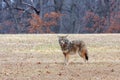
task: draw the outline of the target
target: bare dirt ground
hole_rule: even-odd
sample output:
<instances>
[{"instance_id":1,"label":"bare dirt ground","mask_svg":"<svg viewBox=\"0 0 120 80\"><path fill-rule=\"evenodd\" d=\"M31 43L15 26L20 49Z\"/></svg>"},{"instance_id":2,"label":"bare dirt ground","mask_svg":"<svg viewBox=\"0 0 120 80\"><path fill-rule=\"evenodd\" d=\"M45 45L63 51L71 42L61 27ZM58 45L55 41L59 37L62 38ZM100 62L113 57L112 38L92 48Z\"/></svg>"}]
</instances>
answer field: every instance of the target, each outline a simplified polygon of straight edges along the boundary
<instances>
[{"instance_id":1,"label":"bare dirt ground","mask_svg":"<svg viewBox=\"0 0 120 80\"><path fill-rule=\"evenodd\" d=\"M120 80L120 34L80 34L82 35L76 34L70 34L68 38L71 40L75 39L79 39L85 41L85 44L86 42L89 53L89 61L86 63L84 63L83 59L76 54L77 55L72 55L70 58L70 64L66 66L64 64L63 66L64 58L64 57L61 51L58 43L57 36L56 34L44 34L40 35L39 33L38 35L32 34L34 35L29 34L29 35L24 34L20 34L18 35L0 35L0 80ZM62 35L64 34L60 34L58 35Z\"/></svg>"}]
</instances>

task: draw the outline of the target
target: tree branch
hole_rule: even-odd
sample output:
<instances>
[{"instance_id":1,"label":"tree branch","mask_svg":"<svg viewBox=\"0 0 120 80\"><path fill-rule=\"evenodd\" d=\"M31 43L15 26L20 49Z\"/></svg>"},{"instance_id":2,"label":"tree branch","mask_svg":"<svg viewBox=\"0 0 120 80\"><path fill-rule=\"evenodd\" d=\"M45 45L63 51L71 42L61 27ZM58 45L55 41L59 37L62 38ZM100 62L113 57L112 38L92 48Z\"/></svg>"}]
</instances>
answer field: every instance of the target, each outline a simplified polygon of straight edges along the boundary
<instances>
[{"instance_id":1,"label":"tree branch","mask_svg":"<svg viewBox=\"0 0 120 80\"><path fill-rule=\"evenodd\" d=\"M28 6L32 8L30 9L33 9L38 16L40 13L40 11L36 9L33 5L23 2L22 1L23 4Z\"/></svg>"},{"instance_id":2,"label":"tree branch","mask_svg":"<svg viewBox=\"0 0 120 80\"><path fill-rule=\"evenodd\" d=\"M5 0L2 0L8 5L6 6L10 7L9 3Z\"/></svg>"}]
</instances>

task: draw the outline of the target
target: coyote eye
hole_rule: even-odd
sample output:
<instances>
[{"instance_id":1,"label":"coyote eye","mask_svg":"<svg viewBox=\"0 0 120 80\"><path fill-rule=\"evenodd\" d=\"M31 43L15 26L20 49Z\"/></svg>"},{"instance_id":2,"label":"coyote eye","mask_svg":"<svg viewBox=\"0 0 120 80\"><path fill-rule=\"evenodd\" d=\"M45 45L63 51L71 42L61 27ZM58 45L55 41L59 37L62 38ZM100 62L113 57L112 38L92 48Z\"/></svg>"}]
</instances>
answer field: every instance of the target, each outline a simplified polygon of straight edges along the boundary
<instances>
[{"instance_id":1,"label":"coyote eye","mask_svg":"<svg viewBox=\"0 0 120 80\"><path fill-rule=\"evenodd\" d=\"M66 43L62 40L61 43L64 44Z\"/></svg>"},{"instance_id":2,"label":"coyote eye","mask_svg":"<svg viewBox=\"0 0 120 80\"><path fill-rule=\"evenodd\" d=\"M68 43L68 40L65 40L65 43Z\"/></svg>"},{"instance_id":3,"label":"coyote eye","mask_svg":"<svg viewBox=\"0 0 120 80\"><path fill-rule=\"evenodd\" d=\"M64 44L65 43L64 40L60 39L59 42L60 44Z\"/></svg>"}]
</instances>

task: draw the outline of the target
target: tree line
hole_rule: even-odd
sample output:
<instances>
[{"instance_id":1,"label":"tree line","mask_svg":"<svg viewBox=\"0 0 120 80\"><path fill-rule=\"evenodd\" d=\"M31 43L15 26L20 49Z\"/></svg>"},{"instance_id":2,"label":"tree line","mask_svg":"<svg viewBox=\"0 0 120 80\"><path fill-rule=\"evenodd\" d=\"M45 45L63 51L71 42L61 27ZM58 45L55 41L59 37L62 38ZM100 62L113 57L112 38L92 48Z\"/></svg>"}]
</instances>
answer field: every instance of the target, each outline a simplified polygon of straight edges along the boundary
<instances>
[{"instance_id":1,"label":"tree line","mask_svg":"<svg viewBox=\"0 0 120 80\"><path fill-rule=\"evenodd\" d=\"M24 33L119 33L120 31L120 0L0 0L0 24L0 33L2 34L11 33L9 34Z\"/></svg>"}]
</instances>

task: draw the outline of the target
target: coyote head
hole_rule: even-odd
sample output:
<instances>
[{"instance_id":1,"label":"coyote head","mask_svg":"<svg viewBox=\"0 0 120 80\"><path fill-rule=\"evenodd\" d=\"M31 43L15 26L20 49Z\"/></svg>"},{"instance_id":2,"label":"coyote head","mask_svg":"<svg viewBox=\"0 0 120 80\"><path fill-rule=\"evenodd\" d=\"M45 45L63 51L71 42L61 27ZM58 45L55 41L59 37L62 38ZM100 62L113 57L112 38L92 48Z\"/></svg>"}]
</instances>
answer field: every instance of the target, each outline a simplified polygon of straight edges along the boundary
<instances>
[{"instance_id":1,"label":"coyote head","mask_svg":"<svg viewBox=\"0 0 120 80\"><path fill-rule=\"evenodd\" d=\"M64 36L58 36L59 40L59 43L61 47L66 47L68 45L69 41L67 38L68 35Z\"/></svg>"}]
</instances>

